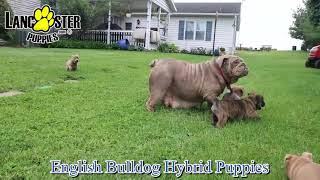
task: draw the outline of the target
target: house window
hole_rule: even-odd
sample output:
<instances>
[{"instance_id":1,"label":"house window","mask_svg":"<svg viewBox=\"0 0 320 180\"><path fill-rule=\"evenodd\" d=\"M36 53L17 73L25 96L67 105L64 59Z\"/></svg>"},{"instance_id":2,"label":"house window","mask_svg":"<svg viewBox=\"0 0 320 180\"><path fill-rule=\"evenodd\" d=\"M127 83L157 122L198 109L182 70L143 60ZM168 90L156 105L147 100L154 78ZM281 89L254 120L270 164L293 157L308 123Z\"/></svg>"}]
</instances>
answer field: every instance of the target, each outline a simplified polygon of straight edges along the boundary
<instances>
[{"instance_id":1,"label":"house window","mask_svg":"<svg viewBox=\"0 0 320 180\"><path fill-rule=\"evenodd\" d=\"M186 21L186 25L185 38L187 40L193 40L194 38L194 22L192 21Z\"/></svg>"},{"instance_id":2,"label":"house window","mask_svg":"<svg viewBox=\"0 0 320 180\"><path fill-rule=\"evenodd\" d=\"M195 40L203 40L205 39L206 27L206 22L202 21L198 21L197 23L196 21L196 33Z\"/></svg>"},{"instance_id":3,"label":"house window","mask_svg":"<svg viewBox=\"0 0 320 180\"><path fill-rule=\"evenodd\" d=\"M178 36L178 40L194 40L207 41L211 41L212 31L212 21L188 21L180 20L179 23Z\"/></svg>"},{"instance_id":4,"label":"house window","mask_svg":"<svg viewBox=\"0 0 320 180\"><path fill-rule=\"evenodd\" d=\"M125 30L132 30L132 23L125 23Z\"/></svg>"}]
</instances>

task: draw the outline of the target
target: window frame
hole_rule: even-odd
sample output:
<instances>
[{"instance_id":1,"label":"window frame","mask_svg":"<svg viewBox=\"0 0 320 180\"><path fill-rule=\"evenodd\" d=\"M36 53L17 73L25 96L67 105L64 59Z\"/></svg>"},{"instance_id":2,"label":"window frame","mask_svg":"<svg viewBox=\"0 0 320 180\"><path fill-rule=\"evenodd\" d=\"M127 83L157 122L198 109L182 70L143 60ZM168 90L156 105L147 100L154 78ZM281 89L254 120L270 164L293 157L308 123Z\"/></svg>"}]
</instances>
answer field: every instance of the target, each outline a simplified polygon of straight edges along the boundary
<instances>
[{"instance_id":1,"label":"window frame","mask_svg":"<svg viewBox=\"0 0 320 180\"><path fill-rule=\"evenodd\" d=\"M206 37L207 26L206 21L201 20L199 21L195 21L195 31L194 40L197 41L205 41ZM197 28L197 23L202 23L206 26L204 26L204 31L199 31L201 30L198 31ZM203 39L197 39L197 32L202 32L205 33L203 35Z\"/></svg>"},{"instance_id":2,"label":"window frame","mask_svg":"<svg viewBox=\"0 0 320 180\"><path fill-rule=\"evenodd\" d=\"M184 21L184 36L183 40L186 41L206 41L207 35L207 22L210 20L191 20L183 19L179 21ZM187 22L192 22L193 24L193 38L191 39L186 39L187 26ZM205 26L204 31L198 31L197 28L197 23L203 23ZM204 32L204 38L202 39L196 39L196 36L197 32ZM212 39L211 40L212 42Z\"/></svg>"},{"instance_id":3,"label":"window frame","mask_svg":"<svg viewBox=\"0 0 320 180\"><path fill-rule=\"evenodd\" d=\"M183 20L185 21L184 26L184 40L194 40L195 38L195 21L190 21L192 20L187 21L189 20ZM186 36L187 32L186 34L187 30L187 22L192 22L193 24L193 29L192 33L193 31L193 35L192 39L187 39Z\"/></svg>"}]
</instances>

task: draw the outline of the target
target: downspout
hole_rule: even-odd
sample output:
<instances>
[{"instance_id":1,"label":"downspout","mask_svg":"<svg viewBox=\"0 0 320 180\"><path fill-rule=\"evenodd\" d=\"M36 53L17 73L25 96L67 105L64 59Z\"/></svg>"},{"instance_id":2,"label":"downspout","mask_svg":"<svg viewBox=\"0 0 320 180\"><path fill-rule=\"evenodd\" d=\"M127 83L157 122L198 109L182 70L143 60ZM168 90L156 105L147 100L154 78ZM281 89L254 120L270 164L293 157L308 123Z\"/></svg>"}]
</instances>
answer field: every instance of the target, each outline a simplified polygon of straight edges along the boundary
<instances>
[{"instance_id":1,"label":"downspout","mask_svg":"<svg viewBox=\"0 0 320 180\"><path fill-rule=\"evenodd\" d=\"M218 12L216 11L215 21L214 25L214 29L213 44L213 56L214 54L215 48L216 34L216 30L218 18Z\"/></svg>"}]
</instances>

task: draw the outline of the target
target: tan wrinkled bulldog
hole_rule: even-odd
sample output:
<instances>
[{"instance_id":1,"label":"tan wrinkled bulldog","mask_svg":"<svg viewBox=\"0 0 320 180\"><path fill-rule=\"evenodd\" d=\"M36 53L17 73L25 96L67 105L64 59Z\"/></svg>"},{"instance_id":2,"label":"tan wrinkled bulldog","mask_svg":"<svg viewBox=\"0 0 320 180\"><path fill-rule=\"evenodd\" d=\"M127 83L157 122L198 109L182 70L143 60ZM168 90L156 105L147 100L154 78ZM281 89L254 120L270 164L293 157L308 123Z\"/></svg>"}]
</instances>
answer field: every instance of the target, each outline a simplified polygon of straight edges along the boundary
<instances>
[{"instance_id":1,"label":"tan wrinkled bulldog","mask_svg":"<svg viewBox=\"0 0 320 180\"><path fill-rule=\"evenodd\" d=\"M300 156L288 154L285 157L285 161L286 171L287 175L290 180L320 180L320 165L313 162L312 158L312 154L307 152L305 152Z\"/></svg>"},{"instance_id":2,"label":"tan wrinkled bulldog","mask_svg":"<svg viewBox=\"0 0 320 180\"><path fill-rule=\"evenodd\" d=\"M196 64L191 63L184 61L169 59L155 60L150 64L151 68L149 79L149 87L150 95L149 99L146 103L146 106L149 111L155 111L155 105L161 100L167 107L176 108L190 108L201 104L202 102L207 101L211 103L223 92L226 86L230 87L230 84L237 82L238 79L248 74L248 69L243 60L237 56L225 55L213 60Z\"/></svg>"}]
</instances>

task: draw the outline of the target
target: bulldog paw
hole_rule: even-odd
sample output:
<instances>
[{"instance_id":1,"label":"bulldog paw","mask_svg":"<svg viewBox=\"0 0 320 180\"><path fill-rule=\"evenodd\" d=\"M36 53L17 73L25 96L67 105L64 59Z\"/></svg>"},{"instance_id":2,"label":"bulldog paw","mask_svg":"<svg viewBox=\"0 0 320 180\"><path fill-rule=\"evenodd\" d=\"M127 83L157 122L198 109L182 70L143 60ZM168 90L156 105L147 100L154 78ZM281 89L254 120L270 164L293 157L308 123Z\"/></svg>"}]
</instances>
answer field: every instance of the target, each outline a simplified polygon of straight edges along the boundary
<instances>
[{"instance_id":1,"label":"bulldog paw","mask_svg":"<svg viewBox=\"0 0 320 180\"><path fill-rule=\"evenodd\" d=\"M147 110L151 112L155 112L155 109L152 105L151 107L147 101L146 106Z\"/></svg>"}]
</instances>

